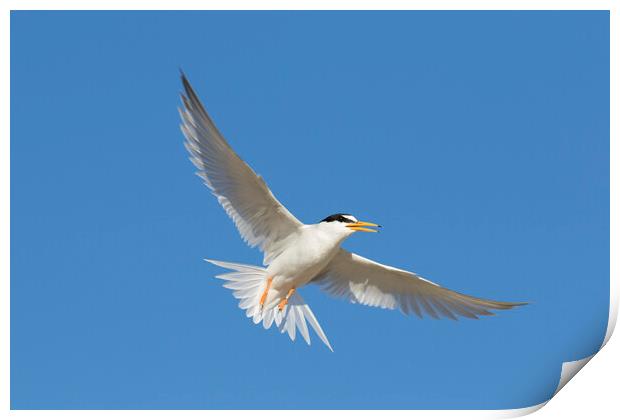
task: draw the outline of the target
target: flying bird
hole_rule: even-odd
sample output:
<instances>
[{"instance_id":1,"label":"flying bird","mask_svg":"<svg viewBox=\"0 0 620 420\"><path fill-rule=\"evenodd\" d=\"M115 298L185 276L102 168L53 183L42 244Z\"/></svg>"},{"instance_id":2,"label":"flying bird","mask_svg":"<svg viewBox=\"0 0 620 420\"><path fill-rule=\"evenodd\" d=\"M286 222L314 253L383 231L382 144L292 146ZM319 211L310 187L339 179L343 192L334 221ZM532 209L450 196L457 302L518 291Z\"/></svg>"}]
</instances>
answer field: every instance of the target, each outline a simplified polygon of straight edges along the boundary
<instances>
[{"instance_id":1,"label":"flying bird","mask_svg":"<svg viewBox=\"0 0 620 420\"><path fill-rule=\"evenodd\" d=\"M354 303L389 309L398 309L405 314L414 314L421 318L426 315L436 318L452 318L463 317L475 319L482 315L494 315L490 310L506 310L524 304L483 299L458 293L427 280L412 272L381 264L341 248L343 241L356 232L377 232L380 226L374 223L361 221L349 213L335 213L314 224L304 224L279 202L259 175L237 155L216 127L185 75L181 74L184 91L181 95L182 106L179 110L182 122L181 129L186 139L185 145L200 177L233 221L245 242L252 247L258 246L264 255L263 267L208 259L206 261L230 271L215 277L225 280L224 287L232 289L234 297L239 300L239 306L255 324L261 323L267 330L273 325L295 341L296 331L310 344L308 323L325 345L333 351L332 347L311 309L300 296L299 289L309 284L318 284L323 291L333 296L345 298Z\"/></svg>"}]
</instances>

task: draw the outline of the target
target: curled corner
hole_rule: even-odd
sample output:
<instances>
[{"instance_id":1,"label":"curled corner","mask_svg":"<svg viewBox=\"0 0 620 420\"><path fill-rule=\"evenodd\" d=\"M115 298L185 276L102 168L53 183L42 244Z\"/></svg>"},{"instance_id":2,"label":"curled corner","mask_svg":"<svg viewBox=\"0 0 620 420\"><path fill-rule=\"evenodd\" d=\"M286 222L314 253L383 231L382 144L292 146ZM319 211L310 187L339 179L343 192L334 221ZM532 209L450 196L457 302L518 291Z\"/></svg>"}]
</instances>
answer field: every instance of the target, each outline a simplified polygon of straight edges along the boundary
<instances>
[{"instance_id":1,"label":"curled corner","mask_svg":"<svg viewBox=\"0 0 620 420\"><path fill-rule=\"evenodd\" d=\"M614 293L613 282L610 291L610 305L608 323L604 340L597 352L587 357L577 360L563 363L559 382L554 394L554 396L590 361L608 342L612 335L616 325L618 312L618 296Z\"/></svg>"},{"instance_id":2,"label":"curled corner","mask_svg":"<svg viewBox=\"0 0 620 420\"><path fill-rule=\"evenodd\" d=\"M506 419L520 417L528 415L537 411L547 404L548 400L543 402L529 407L527 407L516 409L501 410L501 414L499 411L494 418Z\"/></svg>"},{"instance_id":3,"label":"curled corner","mask_svg":"<svg viewBox=\"0 0 620 420\"><path fill-rule=\"evenodd\" d=\"M615 329L616 324L618 316L618 305L620 298L617 293L614 293L614 290L610 290L610 306L608 324L606 334L602 344L601 348L605 346L611 337Z\"/></svg>"},{"instance_id":4,"label":"curled corner","mask_svg":"<svg viewBox=\"0 0 620 420\"><path fill-rule=\"evenodd\" d=\"M585 358L574 361L566 362L562 363L562 368L559 383L553 395L554 396L594 357L596 353ZM513 418L527 415L537 411L546 405L550 400L550 399L538 404L525 408L506 410L501 410L495 418Z\"/></svg>"},{"instance_id":5,"label":"curled corner","mask_svg":"<svg viewBox=\"0 0 620 420\"><path fill-rule=\"evenodd\" d=\"M612 280L610 284L610 305L608 323L605 337L601 346L595 353L587 357L575 361L563 362L559 382L557 387L553 395L554 397L607 343L614 332L618 316L618 304L620 299L617 293L615 293L615 282ZM508 410L501 410L496 413L501 414L495 418L511 418L524 416L539 410L547 404L550 399L539 404L532 406L518 409Z\"/></svg>"},{"instance_id":6,"label":"curled corner","mask_svg":"<svg viewBox=\"0 0 620 420\"><path fill-rule=\"evenodd\" d=\"M557 387L554 393L554 397L584 366L595 356L593 355L577 360L563 363L559 382Z\"/></svg>"}]
</instances>

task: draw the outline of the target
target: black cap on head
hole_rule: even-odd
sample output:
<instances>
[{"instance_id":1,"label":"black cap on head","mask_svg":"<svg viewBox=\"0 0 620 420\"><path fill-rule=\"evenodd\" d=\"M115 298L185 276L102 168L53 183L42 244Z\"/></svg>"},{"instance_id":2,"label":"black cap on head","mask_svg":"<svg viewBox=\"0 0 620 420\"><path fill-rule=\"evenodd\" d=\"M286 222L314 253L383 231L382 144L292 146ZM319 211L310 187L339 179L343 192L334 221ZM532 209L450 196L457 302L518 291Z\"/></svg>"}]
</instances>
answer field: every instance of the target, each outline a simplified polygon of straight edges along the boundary
<instances>
[{"instance_id":1,"label":"black cap on head","mask_svg":"<svg viewBox=\"0 0 620 420\"><path fill-rule=\"evenodd\" d=\"M322 220L320 221L323 222L332 222L336 221L344 223L354 223L357 221L350 218L348 217L353 217L349 214L345 213L337 213L329 216Z\"/></svg>"}]
</instances>

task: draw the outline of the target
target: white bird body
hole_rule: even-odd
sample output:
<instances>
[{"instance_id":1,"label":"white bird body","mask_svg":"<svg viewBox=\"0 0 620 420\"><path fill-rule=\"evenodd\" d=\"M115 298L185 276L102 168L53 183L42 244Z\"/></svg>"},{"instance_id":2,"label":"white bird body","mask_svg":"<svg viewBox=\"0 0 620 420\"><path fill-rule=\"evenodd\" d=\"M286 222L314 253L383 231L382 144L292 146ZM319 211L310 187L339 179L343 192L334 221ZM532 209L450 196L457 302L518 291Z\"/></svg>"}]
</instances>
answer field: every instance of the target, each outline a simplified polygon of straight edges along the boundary
<instances>
[{"instance_id":1,"label":"white bird body","mask_svg":"<svg viewBox=\"0 0 620 420\"><path fill-rule=\"evenodd\" d=\"M434 318L444 317L454 319L458 316L476 319L482 315L493 315L489 310L508 309L521 304L482 299L455 292L431 282L414 273L378 263L345 250L341 246L342 242L356 231L375 232L379 225L358 221L353 215L340 213L329 216L316 224L303 224L278 201L262 179L235 153L215 126L188 81L183 74L182 79L185 90L182 100L184 106L180 111L182 122L181 129L187 139L185 145L200 176L233 221L242 237L251 247L258 246L264 254L263 267L212 260L207 261L232 271L215 277L226 280L224 287L231 289L249 318L268 329L274 324L294 341L297 330L310 345L308 323L324 343L332 350L329 341L308 305L303 300L297 290L310 283L318 284L327 294L345 298L354 303L390 309L399 309L405 314L428 315Z\"/></svg>"},{"instance_id":2,"label":"white bird body","mask_svg":"<svg viewBox=\"0 0 620 420\"><path fill-rule=\"evenodd\" d=\"M344 228L340 224L328 223L318 223L299 227L297 231L287 239L288 245L284 251L274 259L267 269L267 274L273 281L264 308L269 308L275 305L292 288L299 289L314 279L320 272L324 270L337 253L343 241L355 231Z\"/></svg>"}]
</instances>

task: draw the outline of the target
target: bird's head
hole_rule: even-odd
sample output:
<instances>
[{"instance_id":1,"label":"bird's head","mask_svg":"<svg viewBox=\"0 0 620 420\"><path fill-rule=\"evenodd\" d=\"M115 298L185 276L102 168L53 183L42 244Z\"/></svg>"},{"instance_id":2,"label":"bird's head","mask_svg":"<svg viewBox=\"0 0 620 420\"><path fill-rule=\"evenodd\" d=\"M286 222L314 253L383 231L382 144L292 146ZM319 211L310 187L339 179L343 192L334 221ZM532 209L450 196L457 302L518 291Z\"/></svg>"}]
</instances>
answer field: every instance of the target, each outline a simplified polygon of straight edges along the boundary
<instances>
[{"instance_id":1,"label":"bird's head","mask_svg":"<svg viewBox=\"0 0 620 420\"><path fill-rule=\"evenodd\" d=\"M382 226L374 223L360 221L352 215L343 213L337 213L327 217L320 222L322 224L327 224L324 226L329 227L347 234L351 234L356 231L367 232L378 232L378 230L370 227L378 228Z\"/></svg>"}]
</instances>

